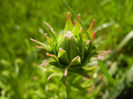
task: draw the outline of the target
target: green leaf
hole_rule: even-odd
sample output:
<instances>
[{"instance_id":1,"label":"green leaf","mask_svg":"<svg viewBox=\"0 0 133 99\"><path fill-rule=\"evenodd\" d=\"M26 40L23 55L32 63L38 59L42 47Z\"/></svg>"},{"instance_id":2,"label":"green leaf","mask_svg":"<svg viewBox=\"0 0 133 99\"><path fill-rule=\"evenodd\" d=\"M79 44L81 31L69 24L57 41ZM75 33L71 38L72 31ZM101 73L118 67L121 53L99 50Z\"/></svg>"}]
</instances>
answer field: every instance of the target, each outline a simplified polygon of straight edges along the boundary
<instances>
[{"instance_id":1,"label":"green leaf","mask_svg":"<svg viewBox=\"0 0 133 99\"><path fill-rule=\"evenodd\" d=\"M49 62L49 64L57 67L62 67L62 65L54 59L50 59Z\"/></svg>"},{"instance_id":2,"label":"green leaf","mask_svg":"<svg viewBox=\"0 0 133 99\"><path fill-rule=\"evenodd\" d=\"M90 25L87 31L88 34L91 35L94 29L95 21L94 19L91 25Z\"/></svg>"},{"instance_id":3,"label":"green leaf","mask_svg":"<svg viewBox=\"0 0 133 99\"><path fill-rule=\"evenodd\" d=\"M110 83L114 85L116 82L115 81L108 72L104 65L102 60L98 60L98 63L102 72L109 82Z\"/></svg>"}]
</instances>

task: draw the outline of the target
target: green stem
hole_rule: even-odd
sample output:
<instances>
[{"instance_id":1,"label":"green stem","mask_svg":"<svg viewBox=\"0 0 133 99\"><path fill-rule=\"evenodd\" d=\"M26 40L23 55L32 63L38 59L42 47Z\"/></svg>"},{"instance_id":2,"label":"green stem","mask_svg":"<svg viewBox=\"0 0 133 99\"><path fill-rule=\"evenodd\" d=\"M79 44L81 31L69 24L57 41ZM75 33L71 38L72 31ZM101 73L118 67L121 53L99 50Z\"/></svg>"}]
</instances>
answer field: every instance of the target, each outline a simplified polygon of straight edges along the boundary
<instances>
[{"instance_id":1,"label":"green stem","mask_svg":"<svg viewBox=\"0 0 133 99\"><path fill-rule=\"evenodd\" d=\"M65 85L66 89L66 99L71 99L70 94L70 88L67 83L67 76L63 78L63 84Z\"/></svg>"}]
</instances>

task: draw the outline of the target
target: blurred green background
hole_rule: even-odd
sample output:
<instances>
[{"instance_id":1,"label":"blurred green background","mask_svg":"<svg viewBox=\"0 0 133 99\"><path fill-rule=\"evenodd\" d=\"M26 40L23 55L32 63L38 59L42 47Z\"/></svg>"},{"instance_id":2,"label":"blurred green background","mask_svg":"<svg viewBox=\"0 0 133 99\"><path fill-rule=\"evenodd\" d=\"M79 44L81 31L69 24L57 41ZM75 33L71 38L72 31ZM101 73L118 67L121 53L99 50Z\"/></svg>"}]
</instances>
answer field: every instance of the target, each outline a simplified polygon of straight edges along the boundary
<instances>
[{"instance_id":1,"label":"blurred green background","mask_svg":"<svg viewBox=\"0 0 133 99\"><path fill-rule=\"evenodd\" d=\"M56 77L47 82L47 78L51 73L57 70L49 71L42 67L39 66L45 57L45 52L41 50L38 50L33 46L36 45L29 40L30 37L34 38L40 41L45 41L45 38L39 33L42 29L46 32L49 32L45 25L42 23L45 21L52 25L54 29L58 32L64 29L66 18L66 14L69 10L63 3L61 0L0 0L0 99L65 99L65 89L58 77ZM100 50L112 50L116 48L121 42L124 37L133 30L133 0L66 0L66 1L73 11L77 14L81 13L81 21L86 30L91 23L93 19L96 19L96 29L97 33L96 38L96 47ZM82 78L78 77L76 80L77 83L70 82L72 86L71 98L74 99L76 98L79 99L133 99L133 72L129 71L133 70L133 39L129 40L123 48L107 62L107 65L114 67L112 70L112 74L114 78L118 81L118 85L123 88L118 89L111 86L105 84L104 88L98 90L96 94L91 95L83 89L81 90L74 89L73 86L78 87L82 83L77 81ZM112 95L111 92L117 95ZM71 15L73 20L75 18ZM70 78L71 80L74 78ZM112 96L112 98L108 96Z\"/></svg>"}]
</instances>

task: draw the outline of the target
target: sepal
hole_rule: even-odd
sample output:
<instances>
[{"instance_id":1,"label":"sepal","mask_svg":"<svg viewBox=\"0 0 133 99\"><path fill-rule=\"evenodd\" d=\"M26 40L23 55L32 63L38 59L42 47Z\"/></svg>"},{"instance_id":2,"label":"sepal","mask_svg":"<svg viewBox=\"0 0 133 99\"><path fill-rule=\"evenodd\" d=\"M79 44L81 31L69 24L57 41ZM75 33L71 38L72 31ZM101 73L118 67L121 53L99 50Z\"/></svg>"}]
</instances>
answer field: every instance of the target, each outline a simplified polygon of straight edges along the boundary
<instances>
[{"instance_id":1,"label":"sepal","mask_svg":"<svg viewBox=\"0 0 133 99\"><path fill-rule=\"evenodd\" d=\"M67 15L67 19L65 28L65 32L68 31L72 31L73 27L72 20L71 22L70 12L68 12Z\"/></svg>"},{"instance_id":2,"label":"sepal","mask_svg":"<svg viewBox=\"0 0 133 99\"><path fill-rule=\"evenodd\" d=\"M76 56L78 57L73 58L69 65L70 65L70 68L72 66L76 66L81 64L81 60L80 56Z\"/></svg>"},{"instance_id":3,"label":"sepal","mask_svg":"<svg viewBox=\"0 0 133 99\"><path fill-rule=\"evenodd\" d=\"M60 48L58 53L58 57L60 61L66 64L70 63L69 62L67 54L67 52L61 48Z\"/></svg>"},{"instance_id":4,"label":"sepal","mask_svg":"<svg viewBox=\"0 0 133 99\"><path fill-rule=\"evenodd\" d=\"M72 31L73 34L78 36L81 31L82 28L79 22L78 21L77 19L74 23L74 27ZM80 21L80 15L79 13L78 18Z\"/></svg>"},{"instance_id":5,"label":"sepal","mask_svg":"<svg viewBox=\"0 0 133 99\"><path fill-rule=\"evenodd\" d=\"M95 21L94 19L91 25L90 25L87 31L87 32L90 36L91 34L94 30Z\"/></svg>"}]
</instances>

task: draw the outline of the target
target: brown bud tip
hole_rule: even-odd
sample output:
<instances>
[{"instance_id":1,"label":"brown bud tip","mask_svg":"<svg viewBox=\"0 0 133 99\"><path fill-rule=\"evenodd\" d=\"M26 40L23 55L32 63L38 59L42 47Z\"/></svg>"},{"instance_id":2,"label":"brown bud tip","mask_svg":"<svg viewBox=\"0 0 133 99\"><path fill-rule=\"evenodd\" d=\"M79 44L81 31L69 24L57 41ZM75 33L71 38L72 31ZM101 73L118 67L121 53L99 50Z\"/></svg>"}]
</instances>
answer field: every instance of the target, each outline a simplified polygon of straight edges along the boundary
<instances>
[{"instance_id":1,"label":"brown bud tip","mask_svg":"<svg viewBox=\"0 0 133 99\"><path fill-rule=\"evenodd\" d=\"M78 20L80 20L80 14L78 14Z\"/></svg>"}]
</instances>

